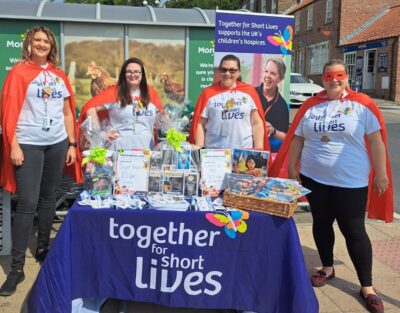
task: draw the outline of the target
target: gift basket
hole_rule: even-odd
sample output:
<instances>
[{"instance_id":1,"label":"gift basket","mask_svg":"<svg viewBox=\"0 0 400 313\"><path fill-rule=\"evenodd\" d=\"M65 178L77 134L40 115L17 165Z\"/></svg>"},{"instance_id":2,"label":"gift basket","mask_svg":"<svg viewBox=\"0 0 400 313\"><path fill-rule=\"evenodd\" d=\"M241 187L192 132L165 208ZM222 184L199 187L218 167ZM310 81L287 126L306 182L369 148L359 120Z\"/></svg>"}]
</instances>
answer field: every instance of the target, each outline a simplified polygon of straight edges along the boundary
<instances>
[{"instance_id":1,"label":"gift basket","mask_svg":"<svg viewBox=\"0 0 400 313\"><path fill-rule=\"evenodd\" d=\"M186 141L186 134L181 131L186 129L189 123L189 118L185 115L187 103L171 105L165 105L165 111L158 115L155 125L155 128L159 130L158 134L163 134L164 138L161 137L159 142L152 152L150 162L149 193L156 193L170 195L182 195L186 198L190 198L198 195L198 183L199 179L198 170L199 164L198 151L191 144Z\"/></svg>"},{"instance_id":2,"label":"gift basket","mask_svg":"<svg viewBox=\"0 0 400 313\"><path fill-rule=\"evenodd\" d=\"M261 177L255 177L250 175L238 174L227 174L228 189L224 191L223 200L224 205L236 208L259 212L287 218L292 216L297 207L297 199L311 191L301 186L297 181L288 179Z\"/></svg>"},{"instance_id":3,"label":"gift basket","mask_svg":"<svg viewBox=\"0 0 400 313\"><path fill-rule=\"evenodd\" d=\"M282 202L278 202L267 198L259 198L255 196L240 195L233 193L228 190L224 190L223 203L226 206L258 212L282 217L289 218L293 215L297 207L297 202L296 200L289 203Z\"/></svg>"},{"instance_id":4,"label":"gift basket","mask_svg":"<svg viewBox=\"0 0 400 313\"><path fill-rule=\"evenodd\" d=\"M84 188L91 197L99 196L102 198L106 198L112 195L113 191L114 159L114 152L105 148L107 144L103 134L106 127L103 125L97 128L93 127L91 117L89 117L81 124L80 143L80 147L83 151L82 154L83 158L82 162L84 177Z\"/></svg>"}]
</instances>

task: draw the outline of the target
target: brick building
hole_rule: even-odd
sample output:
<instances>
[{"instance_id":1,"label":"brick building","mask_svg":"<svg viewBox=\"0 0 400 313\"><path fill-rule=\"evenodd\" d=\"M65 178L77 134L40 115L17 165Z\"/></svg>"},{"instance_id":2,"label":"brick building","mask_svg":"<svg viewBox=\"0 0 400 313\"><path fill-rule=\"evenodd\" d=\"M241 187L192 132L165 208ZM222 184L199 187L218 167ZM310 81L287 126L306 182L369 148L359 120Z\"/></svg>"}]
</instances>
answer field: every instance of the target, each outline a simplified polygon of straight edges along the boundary
<instances>
[{"instance_id":1,"label":"brick building","mask_svg":"<svg viewBox=\"0 0 400 313\"><path fill-rule=\"evenodd\" d=\"M295 21L294 52L292 62L292 71L302 73L321 85L322 66L330 59L339 58L344 60L348 67L351 87L359 89L373 96L388 99L395 101L400 101L400 46L399 42L400 30L400 23L396 22L400 19L400 11L399 0L382 0L378 1L362 0L355 1L351 0L304 0L284 13L295 15Z\"/></svg>"},{"instance_id":2,"label":"brick building","mask_svg":"<svg viewBox=\"0 0 400 313\"><path fill-rule=\"evenodd\" d=\"M242 3L242 8L245 9L256 12L264 13L281 14L286 11L291 7L299 2L298 0L243 0Z\"/></svg>"}]
</instances>

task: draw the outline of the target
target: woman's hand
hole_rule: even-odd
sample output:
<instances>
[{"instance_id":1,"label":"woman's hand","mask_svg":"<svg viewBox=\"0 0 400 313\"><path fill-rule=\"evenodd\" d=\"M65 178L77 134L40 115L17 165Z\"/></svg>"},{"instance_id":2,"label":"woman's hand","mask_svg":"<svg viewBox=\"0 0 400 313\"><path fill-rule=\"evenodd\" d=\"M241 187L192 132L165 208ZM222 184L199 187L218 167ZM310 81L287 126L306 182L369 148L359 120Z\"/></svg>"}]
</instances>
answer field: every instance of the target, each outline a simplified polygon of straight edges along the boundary
<instances>
[{"instance_id":1,"label":"woman's hand","mask_svg":"<svg viewBox=\"0 0 400 313\"><path fill-rule=\"evenodd\" d=\"M386 168L386 153L385 146L383 142L380 130L378 130L368 135L368 139L370 144L370 148L371 152L373 165L374 165L375 175L373 183L373 188L377 191L378 195L382 195L388 187L389 182L387 173Z\"/></svg>"},{"instance_id":2,"label":"woman's hand","mask_svg":"<svg viewBox=\"0 0 400 313\"><path fill-rule=\"evenodd\" d=\"M112 131L104 132L103 134L104 138L108 141L111 142L119 138L120 136L119 131L117 130L110 130Z\"/></svg>"},{"instance_id":3,"label":"woman's hand","mask_svg":"<svg viewBox=\"0 0 400 313\"><path fill-rule=\"evenodd\" d=\"M268 136L271 137L269 136L273 135L275 129L269 122L265 122Z\"/></svg>"},{"instance_id":4,"label":"woman's hand","mask_svg":"<svg viewBox=\"0 0 400 313\"><path fill-rule=\"evenodd\" d=\"M288 174L290 179L295 179L299 182L301 183L300 174L300 170L298 166L297 167L297 162L299 161L304 144L304 138L296 135L293 138L289 151L288 156Z\"/></svg>"},{"instance_id":5,"label":"woman's hand","mask_svg":"<svg viewBox=\"0 0 400 313\"><path fill-rule=\"evenodd\" d=\"M375 175L374 181L373 184L374 188L377 191L378 195L382 195L387 189L389 184L389 180L387 175L386 174L382 174L380 175Z\"/></svg>"},{"instance_id":6,"label":"woman's hand","mask_svg":"<svg viewBox=\"0 0 400 313\"><path fill-rule=\"evenodd\" d=\"M300 183L301 183L299 170L298 170L294 167L288 167L288 175L290 179L294 179L298 181Z\"/></svg>"},{"instance_id":7,"label":"woman's hand","mask_svg":"<svg viewBox=\"0 0 400 313\"><path fill-rule=\"evenodd\" d=\"M20 166L23 164L24 160L24 155L22 149L21 149L19 144L12 144L11 147L11 153L10 157L12 164L16 166Z\"/></svg>"},{"instance_id":8,"label":"woman's hand","mask_svg":"<svg viewBox=\"0 0 400 313\"><path fill-rule=\"evenodd\" d=\"M76 159L76 148L73 146L71 146L68 148L66 160L66 165L69 166L75 163Z\"/></svg>"}]
</instances>

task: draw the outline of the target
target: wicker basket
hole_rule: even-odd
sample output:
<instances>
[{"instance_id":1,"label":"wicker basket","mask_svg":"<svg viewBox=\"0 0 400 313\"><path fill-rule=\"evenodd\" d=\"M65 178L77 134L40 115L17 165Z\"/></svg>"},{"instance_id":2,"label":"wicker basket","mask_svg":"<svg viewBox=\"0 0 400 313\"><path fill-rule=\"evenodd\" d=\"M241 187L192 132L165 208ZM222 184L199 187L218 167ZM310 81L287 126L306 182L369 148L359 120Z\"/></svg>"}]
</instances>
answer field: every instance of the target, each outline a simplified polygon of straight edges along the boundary
<instances>
[{"instance_id":1,"label":"wicker basket","mask_svg":"<svg viewBox=\"0 0 400 313\"><path fill-rule=\"evenodd\" d=\"M226 206L228 206L246 210L259 212L282 217L288 218L292 216L294 212L297 207L297 200L289 203L281 202L276 202L272 200L268 199L251 196L242 195L234 194L228 190L224 190L223 203Z\"/></svg>"}]
</instances>

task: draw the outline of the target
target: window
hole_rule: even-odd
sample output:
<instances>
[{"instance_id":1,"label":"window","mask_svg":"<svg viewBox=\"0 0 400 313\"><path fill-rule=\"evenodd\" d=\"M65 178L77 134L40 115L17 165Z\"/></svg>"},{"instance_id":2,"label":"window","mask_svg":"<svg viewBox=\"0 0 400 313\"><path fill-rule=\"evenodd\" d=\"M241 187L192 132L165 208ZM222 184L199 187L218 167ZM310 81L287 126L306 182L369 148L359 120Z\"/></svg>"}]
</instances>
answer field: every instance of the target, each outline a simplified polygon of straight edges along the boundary
<instances>
[{"instance_id":1,"label":"window","mask_svg":"<svg viewBox=\"0 0 400 313\"><path fill-rule=\"evenodd\" d=\"M296 62L295 62L297 54L298 54L298 51L294 50L292 51L291 66L291 72L295 72L295 70Z\"/></svg>"},{"instance_id":2,"label":"window","mask_svg":"<svg viewBox=\"0 0 400 313\"><path fill-rule=\"evenodd\" d=\"M298 34L300 31L300 12L299 12L295 14L295 34Z\"/></svg>"},{"instance_id":3,"label":"window","mask_svg":"<svg viewBox=\"0 0 400 313\"><path fill-rule=\"evenodd\" d=\"M344 54L344 61L347 67L348 74L349 78L349 84L351 89L353 89L355 88L355 84L356 60L356 53L354 52L350 52L352 53L348 53Z\"/></svg>"},{"instance_id":4,"label":"window","mask_svg":"<svg viewBox=\"0 0 400 313\"><path fill-rule=\"evenodd\" d=\"M266 13L266 0L261 0L261 8L260 12L265 13Z\"/></svg>"},{"instance_id":5,"label":"window","mask_svg":"<svg viewBox=\"0 0 400 313\"><path fill-rule=\"evenodd\" d=\"M325 21L326 25L327 23L331 23L332 21L333 0L326 0L326 14Z\"/></svg>"},{"instance_id":6,"label":"window","mask_svg":"<svg viewBox=\"0 0 400 313\"><path fill-rule=\"evenodd\" d=\"M307 11L307 30L311 30L313 26L313 6L310 6Z\"/></svg>"},{"instance_id":7,"label":"window","mask_svg":"<svg viewBox=\"0 0 400 313\"><path fill-rule=\"evenodd\" d=\"M327 41L325 42L313 45L307 47L308 61L308 74L311 75L315 75L322 74L323 67L326 62L328 62L329 56L329 42Z\"/></svg>"},{"instance_id":8,"label":"window","mask_svg":"<svg viewBox=\"0 0 400 313\"><path fill-rule=\"evenodd\" d=\"M255 9L255 0L250 0L250 4L249 9L250 11L254 11Z\"/></svg>"},{"instance_id":9,"label":"window","mask_svg":"<svg viewBox=\"0 0 400 313\"><path fill-rule=\"evenodd\" d=\"M65 66L69 79L74 82L76 90L75 97L79 109L89 100L100 91L114 83L118 80L119 70L125 58L124 51L124 29L123 25L112 25L76 23L64 23L64 34Z\"/></svg>"},{"instance_id":10,"label":"window","mask_svg":"<svg viewBox=\"0 0 400 313\"><path fill-rule=\"evenodd\" d=\"M164 86L160 85L160 79L155 80L156 76L160 77L161 73L167 74L171 80L184 85L185 57L185 29L181 27L157 26L148 27L145 25L130 25L128 28L129 39L128 44L128 56L133 58L133 56L145 61L147 82L153 85L157 90L162 103L171 103L171 99L167 97L167 94L176 100L182 97L173 91L170 94L161 92L164 88L168 88L167 83L164 79L163 82ZM153 78L153 82L149 81Z\"/></svg>"},{"instance_id":11,"label":"window","mask_svg":"<svg viewBox=\"0 0 400 313\"><path fill-rule=\"evenodd\" d=\"M300 50L298 54L298 62L297 66L298 64L297 72L301 74L304 74L304 50Z\"/></svg>"},{"instance_id":12,"label":"window","mask_svg":"<svg viewBox=\"0 0 400 313\"><path fill-rule=\"evenodd\" d=\"M271 12L272 14L276 14L278 13L277 10L277 0L272 0L271 3Z\"/></svg>"}]
</instances>

